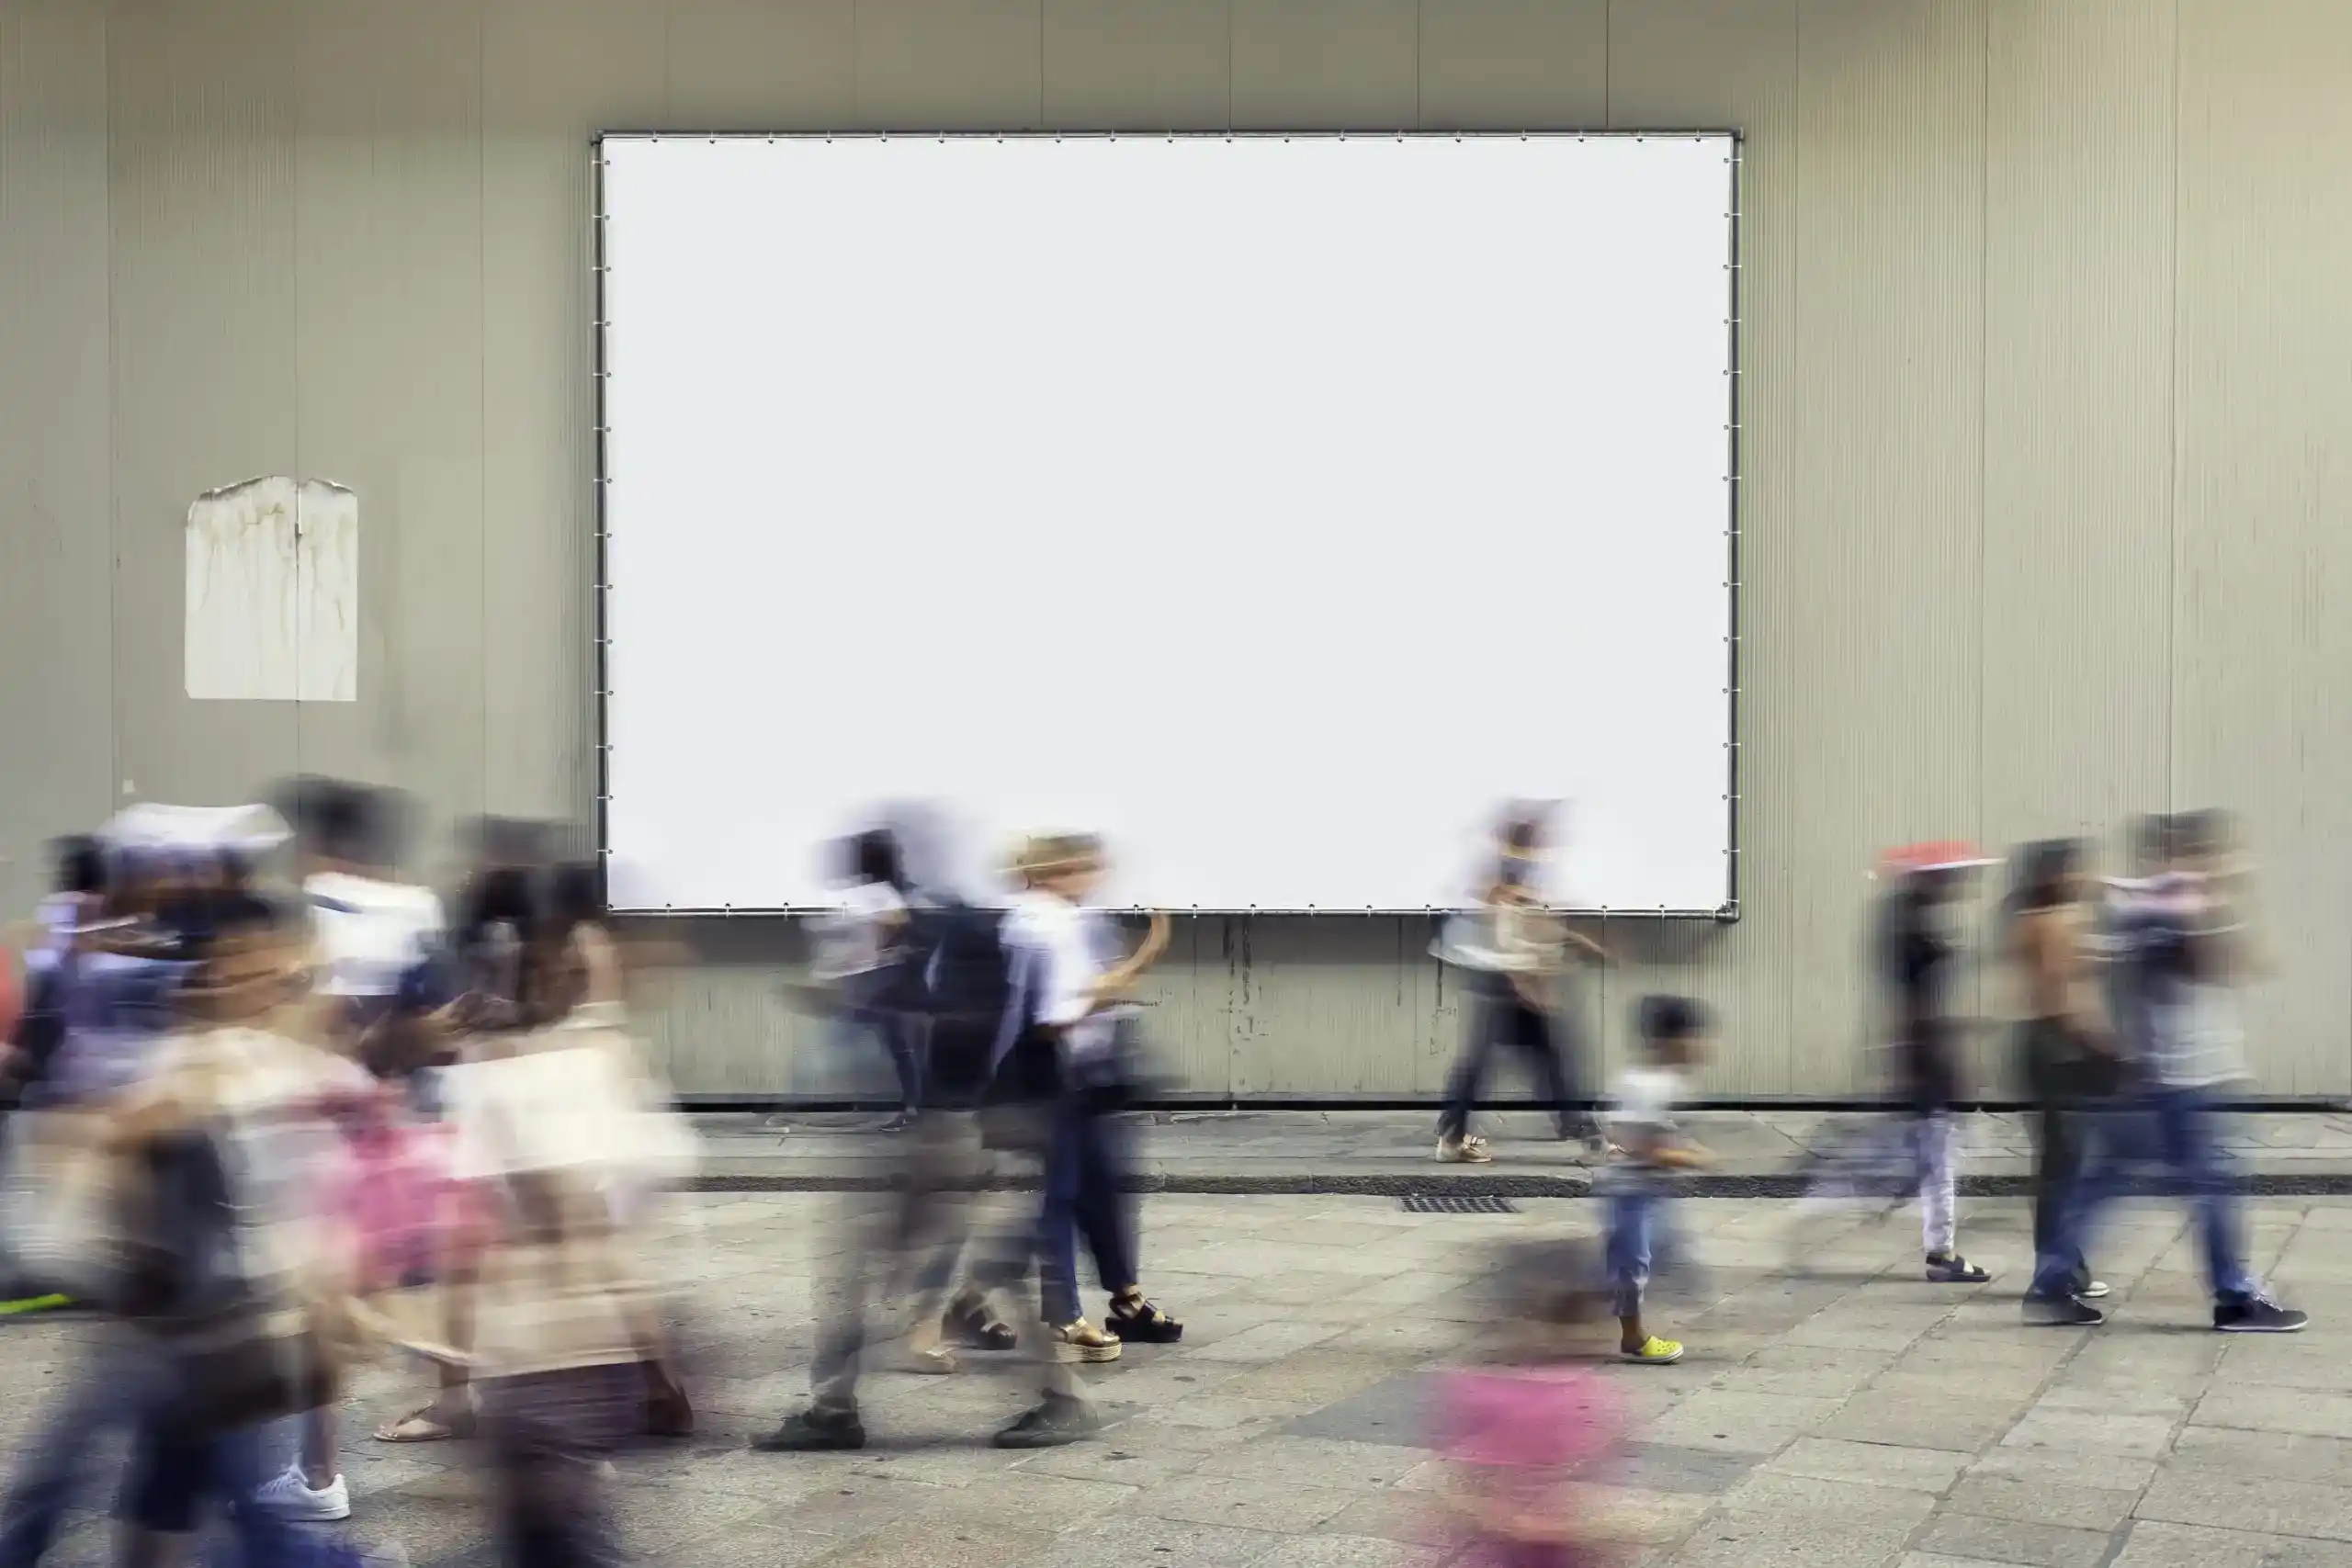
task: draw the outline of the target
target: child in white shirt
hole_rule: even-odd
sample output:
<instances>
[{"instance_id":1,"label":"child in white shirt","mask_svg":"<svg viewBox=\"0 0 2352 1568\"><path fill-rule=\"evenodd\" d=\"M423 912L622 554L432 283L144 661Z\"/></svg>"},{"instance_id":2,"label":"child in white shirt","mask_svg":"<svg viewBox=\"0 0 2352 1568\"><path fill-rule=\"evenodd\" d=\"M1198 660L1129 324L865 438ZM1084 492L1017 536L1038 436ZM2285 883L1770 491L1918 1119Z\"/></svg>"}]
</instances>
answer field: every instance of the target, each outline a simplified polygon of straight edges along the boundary
<instances>
[{"instance_id":1,"label":"child in white shirt","mask_svg":"<svg viewBox=\"0 0 2352 1568\"><path fill-rule=\"evenodd\" d=\"M1702 1005L1679 997L1645 998L1637 1013L1643 1056L1622 1074L1611 1115L1615 1142L1625 1150L1626 1160L1613 1175L1607 1218L1607 1269L1621 1331L1621 1353L1625 1360L1661 1365L1681 1359L1682 1344L1651 1335L1641 1314L1656 1253L1672 1259L1675 1247L1668 1212L1671 1173L1705 1164L1710 1156L1677 1129L1672 1112L1684 1095L1687 1073L1703 1058L1711 1022Z\"/></svg>"}]
</instances>

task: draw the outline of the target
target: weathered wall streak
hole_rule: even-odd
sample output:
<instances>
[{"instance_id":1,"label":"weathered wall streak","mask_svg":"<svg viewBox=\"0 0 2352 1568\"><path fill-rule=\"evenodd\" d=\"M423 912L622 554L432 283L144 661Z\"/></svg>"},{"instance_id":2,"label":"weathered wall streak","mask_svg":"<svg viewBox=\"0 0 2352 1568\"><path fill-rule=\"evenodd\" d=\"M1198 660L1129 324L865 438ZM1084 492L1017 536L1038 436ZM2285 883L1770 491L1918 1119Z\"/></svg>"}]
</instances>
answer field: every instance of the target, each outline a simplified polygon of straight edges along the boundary
<instances>
[{"instance_id":1,"label":"weathered wall streak","mask_svg":"<svg viewBox=\"0 0 2352 1568\"><path fill-rule=\"evenodd\" d=\"M325 481L279 477L253 479L200 495L188 508L185 529L184 683L187 698L201 701L355 702L357 694L359 549L357 498L351 491Z\"/></svg>"},{"instance_id":2,"label":"weathered wall streak","mask_svg":"<svg viewBox=\"0 0 2352 1568\"><path fill-rule=\"evenodd\" d=\"M1617 1055L1633 998L1666 987L1706 997L1726 1025L1712 1087L1750 1096L1836 1092L1865 1080L1871 1004L1859 978L1867 862L1890 839L2104 829L2130 810L2220 801L2239 808L2273 875L2280 977L2254 998L2251 1035L2266 1089L2352 1092L2352 727L2345 726L2346 492L2352 321L2337 305L2352 188L2337 175L2352 10L2320 0L2211 0L2109 7L2037 0L11 0L0 9L0 902L29 901L41 837L103 816L127 776L158 797L229 799L258 777L313 767L410 785L445 819L483 810L586 815L593 791L588 139L599 128L1740 127L1745 132L1742 922L1729 930L1611 922L1624 965L1589 977L1577 1015ZM1435 1094L1463 1016L1459 990L1426 960L1423 921L1353 919L1186 921L1155 984L1152 1038L1184 1083L1209 1092ZM330 473L366 499L368 535L356 629L368 676L352 703L191 704L180 678L187 500L230 475ZM667 981L647 1023L680 1084L703 1091L821 1093L883 1075L831 1051L777 992L797 938L769 923L705 921L683 931L703 962ZM797 656L744 682L754 710L784 709ZM1428 745L1469 742L1420 714Z\"/></svg>"}]
</instances>

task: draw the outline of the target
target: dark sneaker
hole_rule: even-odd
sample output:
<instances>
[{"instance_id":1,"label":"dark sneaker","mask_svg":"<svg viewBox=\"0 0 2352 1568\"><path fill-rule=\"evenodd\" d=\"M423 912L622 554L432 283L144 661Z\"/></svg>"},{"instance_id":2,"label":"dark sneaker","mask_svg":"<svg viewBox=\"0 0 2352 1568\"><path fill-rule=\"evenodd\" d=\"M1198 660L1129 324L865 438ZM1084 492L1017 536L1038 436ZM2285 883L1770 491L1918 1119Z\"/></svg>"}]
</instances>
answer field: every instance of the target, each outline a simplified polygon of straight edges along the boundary
<instances>
[{"instance_id":1,"label":"dark sneaker","mask_svg":"<svg viewBox=\"0 0 2352 1568\"><path fill-rule=\"evenodd\" d=\"M866 1437L855 1408L833 1409L814 1405L786 1419L774 1432L751 1439L752 1449L770 1452L850 1451L863 1450Z\"/></svg>"},{"instance_id":2,"label":"dark sneaker","mask_svg":"<svg viewBox=\"0 0 2352 1568\"><path fill-rule=\"evenodd\" d=\"M2216 1303L2213 1313L2213 1326L2217 1331L2246 1333L2290 1333L2301 1331L2309 1323L2308 1314L2283 1306L2258 1293L2238 1301Z\"/></svg>"},{"instance_id":3,"label":"dark sneaker","mask_svg":"<svg viewBox=\"0 0 2352 1568\"><path fill-rule=\"evenodd\" d=\"M1140 1297L1128 1297L1113 1300L1104 1325L1123 1342L1137 1344L1172 1344L1181 1341L1183 1330L1182 1323L1170 1316L1150 1301Z\"/></svg>"},{"instance_id":4,"label":"dark sneaker","mask_svg":"<svg viewBox=\"0 0 2352 1568\"><path fill-rule=\"evenodd\" d=\"M1057 1393L1047 1393L1042 1403L994 1435L993 1446L1007 1449L1035 1449L1067 1445L1082 1439L1095 1432L1098 1423L1092 1410L1083 1400Z\"/></svg>"},{"instance_id":5,"label":"dark sneaker","mask_svg":"<svg viewBox=\"0 0 2352 1568\"><path fill-rule=\"evenodd\" d=\"M1973 1284L1985 1282L1991 1276L1984 1269L1956 1254L1944 1257L1928 1257L1925 1262L1925 1276L1928 1280L1935 1282Z\"/></svg>"},{"instance_id":6,"label":"dark sneaker","mask_svg":"<svg viewBox=\"0 0 2352 1568\"><path fill-rule=\"evenodd\" d=\"M2105 1322L2105 1313L2073 1295L2050 1296L2027 1295L2023 1303L2023 1320L2030 1325L2081 1327L2098 1326Z\"/></svg>"}]
</instances>

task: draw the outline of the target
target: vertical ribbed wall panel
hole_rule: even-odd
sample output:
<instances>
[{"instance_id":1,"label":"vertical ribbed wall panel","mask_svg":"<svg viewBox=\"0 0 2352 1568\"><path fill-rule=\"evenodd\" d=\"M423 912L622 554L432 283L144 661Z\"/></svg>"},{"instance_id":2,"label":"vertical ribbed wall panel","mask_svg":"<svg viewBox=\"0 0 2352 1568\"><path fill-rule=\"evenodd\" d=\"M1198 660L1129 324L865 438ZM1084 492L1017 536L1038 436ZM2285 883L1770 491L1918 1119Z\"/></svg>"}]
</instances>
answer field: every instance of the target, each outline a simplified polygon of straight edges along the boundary
<instances>
[{"instance_id":1,"label":"vertical ribbed wall panel","mask_svg":"<svg viewBox=\"0 0 2352 1568\"><path fill-rule=\"evenodd\" d=\"M1230 74L1233 11L1230 0L1046 0L1043 8L1043 122L1057 129L1216 130L1231 124Z\"/></svg>"},{"instance_id":2,"label":"vertical ribbed wall panel","mask_svg":"<svg viewBox=\"0 0 2352 1568\"><path fill-rule=\"evenodd\" d=\"M1043 67L1042 0L858 0L854 65L855 125L880 130L1035 130L1043 124ZM692 93L692 84L679 83L680 95Z\"/></svg>"},{"instance_id":3,"label":"vertical ribbed wall panel","mask_svg":"<svg viewBox=\"0 0 2352 1568\"><path fill-rule=\"evenodd\" d=\"M665 8L655 0L483 0L481 42L482 147L478 175L481 218L483 414L485 801L492 813L588 820L596 776L594 685L594 469L589 140L607 124L650 125L666 118ZM639 513L638 526L659 525Z\"/></svg>"},{"instance_id":4,"label":"vertical ribbed wall panel","mask_svg":"<svg viewBox=\"0 0 2352 1568\"><path fill-rule=\"evenodd\" d=\"M44 840L87 826L113 790L111 508L106 15L103 8L71 0L16 0L0 7L0 919L12 918L46 890Z\"/></svg>"},{"instance_id":5,"label":"vertical ribbed wall panel","mask_svg":"<svg viewBox=\"0 0 2352 1568\"><path fill-rule=\"evenodd\" d=\"M0 718L15 739L0 807L0 887L21 908L41 835L104 815L126 778L142 794L221 799L296 765L338 768L413 786L441 820L483 808L585 818L593 798L593 475L587 139L604 126L1737 126L1745 142L1741 922L1729 928L1611 929L1629 965L1594 977L1579 1007L1619 1055L1630 1000L1653 987L1698 993L1725 1015L1718 1091L1817 1095L1866 1082L1871 1005L1861 953L1871 855L1909 836L2107 832L2131 810L2212 801L2240 807L2261 856L2278 979L2256 999L2252 1049L2269 1090L2352 1089L2350 732L2338 717L2352 636L2333 605L2352 581L2340 433L2352 420L2352 327L2333 265L2352 240L2352 191L2335 167L2352 125L2352 17L2320 0L2092 7L2048 0L427 0L396 8L345 0L21 0L0 10L0 257L13 286L0 303ZM1191 1088L1219 1092L1432 1093L1459 1026L1459 998L1425 956L1426 921L1212 919L1183 923L1153 998L1159 1053ZM198 490L281 470L342 479L363 492L362 700L345 708L187 702L181 694L179 520ZM648 1026L687 1089L821 1093L879 1077L825 1051L776 987L797 961L793 932L752 920L682 929L697 963L671 978ZM810 651L781 648L773 670L720 672L753 716L786 710Z\"/></svg>"},{"instance_id":6,"label":"vertical ribbed wall panel","mask_svg":"<svg viewBox=\"0 0 2352 1568\"><path fill-rule=\"evenodd\" d=\"M1418 22L1418 127L1430 130L1511 130L1595 128L1607 124L1611 60L1609 0L1420 0Z\"/></svg>"},{"instance_id":7,"label":"vertical ribbed wall panel","mask_svg":"<svg viewBox=\"0 0 2352 1568\"><path fill-rule=\"evenodd\" d=\"M294 241L300 475L345 484L360 495L361 674L356 703L304 705L298 712L303 768L400 785L424 808L413 859L434 872L447 869L450 825L482 811L488 734L485 711L485 457L481 19L478 0L424 0L393 10L361 0L287 0L284 25L299 37ZM578 679L577 662L550 624L536 657L567 681ZM542 570L550 576L578 564L550 558Z\"/></svg>"},{"instance_id":8,"label":"vertical ribbed wall panel","mask_svg":"<svg viewBox=\"0 0 2352 1568\"><path fill-rule=\"evenodd\" d=\"M1638 962L1594 976L1611 1062L1624 1058L1634 1001L1649 990L1700 996L1718 1011L1724 1041L1707 1075L1710 1088L1730 1094L1783 1094L1796 1082L1792 1053L1792 938L1802 908L1790 855L1797 814L1813 809L1804 783L1812 764L1809 738L1788 719L1807 694L1788 629L1806 615L1813 597L1789 544L1803 521L1795 512L1799 231L1797 0L1624 0L1611 10L1610 124L1616 129L1719 126L1741 129L1741 353L1739 525L1742 533L1738 719L1740 808L1738 834L1740 919L1735 927L1613 925L1605 941Z\"/></svg>"},{"instance_id":9,"label":"vertical ribbed wall panel","mask_svg":"<svg viewBox=\"0 0 2352 1568\"><path fill-rule=\"evenodd\" d=\"M261 476L299 474L301 416L297 344L296 152L303 37L296 9L280 0L121 0L108 18L114 485L116 785L152 799L213 801L243 799L257 780L285 775L300 767L299 727L294 704L187 700L184 675L185 517L200 492ZM90 802L94 820L114 802Z\"/></svg>"},{"instance_id":10,"label":"vertical ribbed wall panel","mask_svg":"<svg viewBox=\"0 0 2352 1568\"><path fill-rule=\"evenodd\" d=\"M2119 823L2165 804L2170 604L2175 38L2169 7L2086 7L2052 0L1996 0L1989 16L1984 568L1983 838L1995 846L2055 835L2084 836L2112 870ZM2015 1085L2001 1039L1983 1041L1982 1079ZM2007 984L1992 996L1996 1008L2016 1002Z\"/></svg>"},{"instance_id":11,"label":"vertical ribbed wall panel","mask_svg":"<svg viewBox=\"0 0 2352 1568\"><path fill-rule=\"evenodd\" d=\"M1238 129L1375 130L1414 125L1417 118L1420 9L1415 0L1231 0L1231 116Z\"/></svg>"},{"instance_id":12,"label":"vertical ribbed wall panel","mask_svg":"<svg viewBox=\"0 0 2352 1568\"><path fill-rule=\"evenodd\" d=\"M2256 992L2248 1019L2250 1043L2267 1087L2284 1092L2344 1094L2352 1083L2352 735L2345 698L2352 645L2352 340L2343 258L2352 252L2352 185L2344 152L2352 130L2352 12L2320 0L2197 1L2181 8L2173 617L2172 803L2235 807L2267 874L2261 886L2262 938L2279 976Z\"/></svg>"},{"instance_id":13,"label":"vertical ribbed wall panel","mask_svg":"<svg viewBox=\"0 0 2352 1568\"><path fill-rule=\"evenodd\" d=\"M1802 757L1786 860L1799 899L1790 949L1792 1086L1849 1089L1870 1082L1872 994L1863 983L1868 873L1877 852L1902 840L1974 834L1979 825L1983 298L1984 9L1976 5L1870 0L1805 0L1798 22L1797 176L1792 515L1786 540L1749 537L1750 556L1785 548L1799 586L1795 617L1784 626L1752 625L1751 641L1787 637L1796 689L1766 696L1756 722L1786 727Z\"/></svg>"},{"instance_id":14,"label":"vertical ribbed wall panel","mask_svg":"<svg viewBox=\"0 0 2352 1568\"><path fill-rule=\"evenodd\" d=\"M829 130L854 123L856 0L798 0L786 5L768 0L677 0L664 19L669 124L684 129L759 130Z\"/></svg>"}]
</instances>

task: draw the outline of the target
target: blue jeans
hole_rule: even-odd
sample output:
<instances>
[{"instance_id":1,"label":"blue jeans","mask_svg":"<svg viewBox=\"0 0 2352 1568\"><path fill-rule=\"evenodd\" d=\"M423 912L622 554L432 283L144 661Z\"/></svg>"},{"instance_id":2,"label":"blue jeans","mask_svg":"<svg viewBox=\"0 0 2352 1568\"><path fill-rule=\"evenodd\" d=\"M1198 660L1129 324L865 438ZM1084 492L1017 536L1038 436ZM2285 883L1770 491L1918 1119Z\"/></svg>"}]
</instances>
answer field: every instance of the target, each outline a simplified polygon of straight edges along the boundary
<instances>
[{"instance_id":1,"label":"blue jeans","mask_svg":"<svg viewBox=\"0 0 2352 1568\"><path fill-rule=\"evenodd\" d=\"M195 1529L209 1502L227 1516L243 1568L293 1568L323 1561L325 1541L254 1502L259 1487L276 1474L260 1426L225 1433L188 1433L161 1419L175 1385L167 1370L146 1348L116 1341L98 1346L88 1367L88 1383L60 1403L37 1442L26 1449L9 1490L0 1530L0 1566L34 1568L52 1544L65 1516L75 1506L96 1450L115 1427L130 1427L129 1463L117 1497L116 1513L123 1522L148 1531L184 1535Z\"/></svg>"},{"instance_id":2,"label":"blue jeans","mask_svg":"<svg viewBox=\"0 0 2352 1568\"><path fill-rule=\"evenodd\" d=\"M1125 1190L1125 1163L1122 1127L1073 1095L1057 1107L1046 1162L1044 1203L1041 1217L1042 1306L1046 1323L1064 1325L1081 1316L1078 1283L1078 1244L1081 1234L1093 1256L1102 1286L1113 1294L1136 1284L1136 1264L1128 1196Z\"/></svg>"},{"instance_id":3,"label":"blue jeans","mask_svg":"<svg viewBox=\"0 0 2352 1568\"><path fill-rule=\"evenodd\" d=\"M141 1370L114 1346L100 1346L81 1375L80 1383L57 1402L41 1431L22 1451L0 1518L0 1568L34 1568L51 1545L67 1513L75 1506L102 1438L134 1417L143 1388Z\"/></svg>"},{"instance_id":4,"label":"blue jeans","mask_svg":"<svg viewBox=\"0 0 2352 1568\"><path fill-rule=\"evenodd\" d=\"M1610 1195L1607 1208L1605 1258L1614 1314L1622 1318L1638 1315L1655 1269L1661 1266L1669 1272L1679 1266L1679 1244L1672 1224L1668 1197L1654 1186L1635 1179Z\"/></svg>"},{"instance_id":5,"label":"blue jeans","mask_svg":"<svg viewBox=\"0 0 2352 1568\"><path fill-rule=\"evenodd\" d=\"M2091 1153L2066 1200L2049 1249L2039 1256L2031 1293L2043 1298L2065 1294L2083 1263L2095 1224L2105 1204L2135 1190L2139 1170L2153 1164L2188 1202L2200 1233L2209 1282L2216 1301L2233 1303L2256 1293L2259 1285L2244 1263L2237 1177L2219 1140L2219 1119L2211 1096L2201 1089L2163 1087L2145 1089L2091 1120L2097 1122Z\"/></svg>"}]
</instances>

